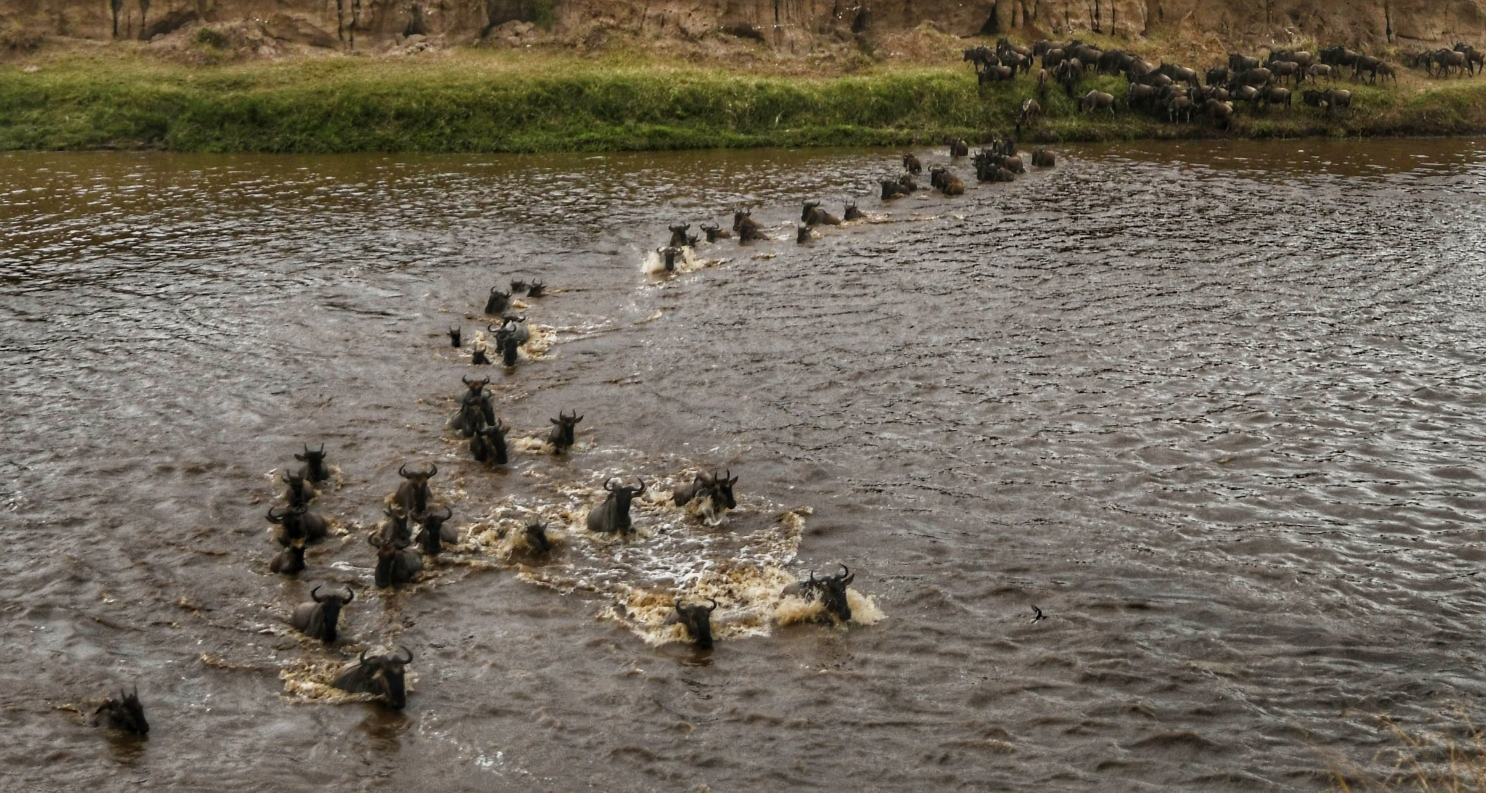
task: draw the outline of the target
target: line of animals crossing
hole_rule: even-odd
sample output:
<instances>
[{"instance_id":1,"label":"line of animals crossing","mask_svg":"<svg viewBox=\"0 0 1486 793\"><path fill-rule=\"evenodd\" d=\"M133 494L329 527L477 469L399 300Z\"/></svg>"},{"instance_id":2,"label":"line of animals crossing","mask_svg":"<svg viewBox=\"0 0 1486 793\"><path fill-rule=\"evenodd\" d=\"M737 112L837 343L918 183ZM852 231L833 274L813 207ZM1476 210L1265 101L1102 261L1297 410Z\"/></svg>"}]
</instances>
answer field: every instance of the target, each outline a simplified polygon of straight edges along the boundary
<instances>
[{"instance_id":1,"label":"line of animals crossing","mask_svg":"<svg viewBox=\"0 0 1486 793\"><path fill-rule=\"evenodd\" d=\"M1373 84L1390 79L1397 85L1398 69L1383 58L1355 51L1339 45L1315 51L1274 49L1262 60L1239 53L1230 53L1226 64L1214 66L1201 75L1195 69L1164 62L1153 65L1135 54L1116 49L1103 50L1075 39L1069 42L1041 40L1026 48L1002 37L994 48L983 46L964 50L963 60L972 64L980 87L1014 80L1019 72L1035 80L1039 98L1045 103L1052 84L1060 85L1072 100L1088 75L1120 75L1128 82L1123 98L1092 88L1078 97L1078 109L1087 115L1106 110L1113 118L1119 103L1128 111L1141 111L1173 123L1207 120L1228 130L1239 105L1245 102L1253 113L1275 106L1292 107L1296 89L1305 105L1324 109L1328 116L1352 108L1353 92L1333 85L1320 89L1322 79L1332 84L1350 69L1350 80ZM1429 77L1472 76L1486 69L1486 54L1467 44L1458 42L1453 48L1404 55L1405 66L1424 69ZM1023 102L1017 117L1017 134L1044 114L1042 103L1030 97ZM1317 88L1299 89L1308 80ZM1031 76L1034 65L1039 65L1035 78Z\"/></svg>"},{"instance_id":2,"label":"line of animals crossing","mask_svg":"<svg viewBox=\"0 0 1486 793\"><path fill-rule=\"evenodd\" d=\"M404 463L397 471L402 481L386 500L381 523L365 537L375 554L372 579L376 589L400 588L419 581L427 563L460 541L450 505L436 503L429 483L440 473L437 463L415 469ZM332 482L332 469L324 443L292 455L299 464L280 473L283 503L270 506L265 517L271 525L271 541L280 547L267 564L271 573L297 578L308 569L305 550L332 535L332 522L312 508L322 489ZM491 467L509 464L508 424L497 415L488 377L464 377L458 409L445 425L467 441L472 458ZM494 344L471 345L471 365L492 365L494 358L513 371L520 361L518 350L532 339L526 316L511 314L514 296L523 292L528 299L547 296L543 282L512 281L509 292L494 286L485 298L484 314L500 318L500 324L488 323ZM345 692L365 695L391 709L404 709L407 701L407 668L416 656L401 645L393 652L371 656L364 649L356 660L340 669L328 685ZM320 583L310 590L310 601L296 606L287 622L301 634L331 647L342 639L339 627L343 611L357 600L353 586L328 589ZM726 512L737 507L734 488L739 479L730 472L695 473L691 481L670 491L668 499L678 507L691 507L704 522L715 526ZM648 489L643 478L633 485L610 476L604 483L605 498L587 512L587 531L632 540L637 533L630 511L632 500ZM807 579L790 584L779 595L819 603L821 618L838 625L849 622L852 614L846 591L855 574L843 565L839 573L819 577L813 570ZM97 724L145 738L150 730L136 687L105 699L93 713ZM713 649L712 613L719 607L715 599L689 604L678 594L665 624L680 624L698 650ZM586 416L563 410L552 420L544 449L555 455L570 454L576 445L576 429ZM533 518L522 528L523 552L529 560L544 560L559 552L543 521ZM466 347L461 327L447 329L450 346L458 350Z\"/></svg>"}]
</instances>

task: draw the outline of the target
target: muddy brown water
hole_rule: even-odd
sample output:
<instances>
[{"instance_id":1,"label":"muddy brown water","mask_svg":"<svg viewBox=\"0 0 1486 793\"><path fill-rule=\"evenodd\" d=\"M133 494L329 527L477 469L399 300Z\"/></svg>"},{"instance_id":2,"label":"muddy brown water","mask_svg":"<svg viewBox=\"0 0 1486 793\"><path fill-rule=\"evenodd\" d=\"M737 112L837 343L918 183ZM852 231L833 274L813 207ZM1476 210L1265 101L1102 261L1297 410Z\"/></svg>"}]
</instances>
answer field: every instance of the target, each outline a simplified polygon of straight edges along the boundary
<instances>
[{"instance_id":1,"label":"muddy brown water","mask_svg":"<svg viewBox=\"0 0 1486 793\"><path fill-rule=\"evenodd\" d=\"M795 787L876 790L1315 790L1327 786L1329 764L1360 763L1391 742L1374 717L1432 726L1457 707L1478 713L1483 693L1482 499L1486 146L1475 140L1150 144L1062 149L1059 168L948 199L925 193L886 205L867 193L873 178L895 172L894 152L839 151L489 157L16 154L0 156L0 470L0 715L5 789L218 789L775 790ZM361 530L375 523L403 462L439 464L434 495L454 508L454 526L494 529L535 509L559 525L587 507L608 474L663 480L712 465L738 474L742 508L715 529L651 504L636 515L644 536L617 546L573 531L554 561L517 567L494 555L458 551L410 592L376 591ZM472 367L447 347L444 327L479 328L484 293L516 276L539 276L555 291L524 311L552 333L550 349L511 372L485 368L513 436L542 435L560 409L585 413L577 451L564 459L522 452L504 472L484 470L440 428ZM270 482L305 441L324 443L340 475L315 506L351 532L313 550L298 581L268 573ZM394 644L412 649L417 679L404 712L304 695L294 676ZM883 617L871 625L780 624L767 591L783 580L845 562ZM735 633L702 655L645 621L671 591L694 588L741 559L754 566L724 587ZM695 270L665 279L641 271L669 222L721 221L730 205L751 205L780 241L700 246ZM339 648L296 640L281 620L319 582L355 588ZM84 715L108 691L137 683L154 730L143 744L86 725ZM873 220L794 244L799 198L856 199Z\"/></svg>"}]
</instances>

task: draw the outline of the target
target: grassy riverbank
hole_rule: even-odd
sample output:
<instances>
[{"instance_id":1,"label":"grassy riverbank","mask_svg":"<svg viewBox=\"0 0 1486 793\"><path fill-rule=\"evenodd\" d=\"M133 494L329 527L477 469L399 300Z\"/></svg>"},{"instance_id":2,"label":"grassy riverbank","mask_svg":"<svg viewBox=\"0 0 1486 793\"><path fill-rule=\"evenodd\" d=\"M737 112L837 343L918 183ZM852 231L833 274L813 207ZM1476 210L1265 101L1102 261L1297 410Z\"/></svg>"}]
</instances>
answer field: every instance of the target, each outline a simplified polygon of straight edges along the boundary
<instances>
[{"instance_id":1,"label":"grassy riverbank","mask_svg":"<svg viewBox=\"0 0 1486 793\"><path fill-rule=\"evenodd\" d=\"M633 55L588 59L559 54L460 50L426 58L338 57L191 67L107 47L0 64L0 149L162 148L185 151L343 152L360 151L428 152L679 149L754 146L895 145L938 141L945 133L974 138L992 131L1009 131L1021 101L1035 93L1030 80L978 90L968 66L883 66L844 76L807 78L738 72L716 67L673 65ZM1203 124L1171 125L1138 113L1088 118L1075 112L1073 102L1055 90L1044 103L1048 115L1023 137L1046 142L1220 136L1260 137L1471 134L1486 131L1486 80L1408 81L1400 89L1345 85L1357 95L1351 113L1332 119L1297 102L1293 110L1241 115L1230 133ZM1123 79L1097 77L1083 86L1123 94Z\"/></svg>"}]
</instances>

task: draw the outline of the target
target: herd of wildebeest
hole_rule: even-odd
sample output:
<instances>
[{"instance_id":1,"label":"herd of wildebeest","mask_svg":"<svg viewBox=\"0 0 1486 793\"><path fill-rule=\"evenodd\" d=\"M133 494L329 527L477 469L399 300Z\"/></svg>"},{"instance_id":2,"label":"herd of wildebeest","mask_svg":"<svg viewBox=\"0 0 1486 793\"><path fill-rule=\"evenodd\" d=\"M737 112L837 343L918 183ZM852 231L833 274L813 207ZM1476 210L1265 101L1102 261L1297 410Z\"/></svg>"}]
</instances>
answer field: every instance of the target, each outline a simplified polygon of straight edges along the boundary
<instances>
[{"instance_id":1,"label":"herd of wildebeest","mask_svg":"<svg viewBox=\"0 0 1486 793\"><path fill-rule=\"evenodd\" d=\"M384 501L382 522L365 537L374 552L372 580L377 589L402 587L418 581L427 561L437 559L460 535L451 524L452 507L436 503L429 483L440 472L436 463L415 470L404 464L398 471L402 481ZM305 549L332 535L333 523L312 508L322 489L334 479L323 443L293 455L298 464L282 471L283 503L269 507L266 516L278 551L267 564L271 573L296 577L307 571ZM465 377L457 411L445 423L478 462L493 467L507 465L511 458L506 436L511 427L497 416L487 377ZM512 281L510 291L491 288L483 312L500 318L500 325L490 324L495 349L481 335L467 345L459 326L447 330L452 348L471 348L471 365L493 365L492 353L512 372L520 360L519 350L533 338L526 317L510 313L513 296L523 291L528 299L546 296L542 282ZM347 692L364 694L392 709L406 706L405 669L415 656L404 646L394 653L369 656L366 651L336 674L329 685ZM662 496L712 526L727 512L737 506L734 489L739 477L715 472L693 474L691 482ZM330 646L338 642L341 612L357 599L350 586L320 594L323 584L311 588L310 601L295 607L287 623L299 633ZM611 477L604 482L605 498L587 512L586 530L631 540L637 533L630 514L631 501L648 489L642 478L633 486ZM841 573L810 578L786 587L780 594L820 602L821 619L841 625L852 618L846 589L855 577L843 564ZM97 723L145 738L150 728L136 689L105 700L94 712ZM711 616L718 603L686 604L678 595L665 625L681 625L699 650L713 648ZM512 549L530 563L539 563L560 552L541 520L529 519ZM559 411L540 449L554 455L570 454L576 443L576 428L585 417L576 412ZM682 234L681 245L694 245L697 241Z\"/></svg>"},{"instance_id":2,"label":"herd of wildebeest","mask_svg":"<svg viewBox=\"0 0 1486 793\"><path fill-rule=\"evenodd\" d=\"M1153 64L1132 53L1116 49L1102 50L1077 40L1066 42L1042 40L1027 48L1002 37L994 48L985 46L965 50L963 59L975 66L980 86L1014 80L1019 72L1036 81L1037 92L1044 103L1053 83L1060 86L1073 99L1087 75L1119 75L1128 83L1123 98L1094 88L1078 97L1078 108L1085 113L1108 111L1113 117L1119 104L1129 111L1141 111L1173 123L1207 120L1228 130L1238 107L1246 104L1252 112L1263 112L1273 106L1291 108L1296 90L1304 104L1323 109L1329 115L1351 108L1353 92L1333 85L1343 77L1372 84L1391 78L1396 85L1399 71L1384 59L1335 45L1318 51L1272 49L1264 60L1233 52L1225 65L1216 65L1201 74L1196 69L1164 62ZM1462 42L1452 48L1408 55L1402 59L1406 66L1424 69L1431 77L1466 76L1486 70L1486 54ZM1023 102L1017 121L1018 130L1043 115L1040 101L1030 97ZM1307 90L1300 87L1308 81L1316 87Z\"/></svg>"}]
</instances>

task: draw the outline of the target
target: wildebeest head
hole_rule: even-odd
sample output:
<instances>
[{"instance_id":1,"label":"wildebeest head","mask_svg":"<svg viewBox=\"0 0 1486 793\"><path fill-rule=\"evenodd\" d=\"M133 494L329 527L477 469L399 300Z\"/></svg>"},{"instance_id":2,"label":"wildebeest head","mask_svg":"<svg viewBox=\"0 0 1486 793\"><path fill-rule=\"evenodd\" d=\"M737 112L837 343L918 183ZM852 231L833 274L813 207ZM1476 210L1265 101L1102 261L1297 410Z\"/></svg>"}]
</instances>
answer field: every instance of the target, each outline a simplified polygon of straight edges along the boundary
<instances>
[{"instance_id":1,"label":"wildebeest head","mask_svg":"<svg viewBox=\"0 0 1486 793\"><path fill-rule=\"evenodd\" d=\"M812 237L811 232L809 227L805 225L799 225L797 228L797 243L800 244L808 243Z\"/></svg>"},{"instance_id":2,"label":"wildebeest head","mask_svg":"<svg viewBox=\"0 0 1486 793\"><path fill-rule=\"evenodd\" d=\"M675 269L677 257L683 253L677 246L668 246L657 249L657 253L661 256L664 270L672 273Z\"/></svg>"},{"instance_id":3,"label":"wildebeest head","mask_svg":"<svg viewBox=\"0 0 1486 793\"><path fill-rule=\"evenodd\" d=\"M701 605L685 606L679 597L675 601L675 621L683 625L691 636L696 647L700 649L711 649L713 645L713 640L710 621L710 614L718 608L717 600L709 598L710 606Z\"/></svg>"},{"instance_id":4,"label":"wildebeest head","mask_svg":"<svg viewBox=\"0 0 1486 793\"><path fill-rule=\"evenodd\" d=\"M307 505L310 500L314 498L316 494L312 487L308 484L306 475L302 472L292 472L285 471L282 475L282 481L289 486L285 496L287 501L293 506Z\"/></svg>"},{"instance_id":5,"label":"wildebeest head","mask_svg":"<svg viewBox=\"0 0 1486 793\"><path fill-rule=\"evenodd\" d=\"M136 685L132 692L126 693L121 687L119 699L109 698L95 710L94 716L102 715L107 727L128 732L146 738L150 728L140 702Z\"/></svg>"},{"instance_id":6,"label":"wildebeest head","mask_svg":"<svg viewBox=\"0 0 1486 793\"><path fill-rule=\"evenodd\" d=\"M324 449L324 445L322 442L318 450L312 451L304 443L304 454L294 454L295 459L305 463L303 474L306 479L311 482L320 482L329 479L328 474L324 466L324 461L327 455Z\"/></svg>"},{"instance_id":7,"label":"wildebeest head","mask_svg":"<svg viewBox=\"0 0 1486 793\"><path fill-rule=\"evenodd\" d=\"M820 201L804 201L801 216L801 222L810 223L814 215L814 211L820 206Z\"/></svg>"},{"instance_id":8,"label":"wildebeest head","mask_svg":"<svg viewBox=\"0 0 1486 793\"><path fill-rule=\"evenodd\" d=\"M304 570L306 566L304 558L305 552L305 541L301 539L291 540L289 545L276 554L270 563L270 572L288 575L296 575Z\"/></svg>"},{"instance_id":9,"label":"wildebeest head","mask_svg":"<svg viewBox=\"0 0 1486 793\"><path fill-rule=\"evenodd\" d=\"M755 223L751 218L751 210L736 210L734 213L733 232L740 232L745 225Z\"/></svg>"},{"instance_id":10,"label":"wildebeest head","mask_svg":"<svg viewBox=\"0 0 1486 793\"><path fill-rule=\"evenodd\" d=\"M737 476L729 478L730 469L719 477L715 471L709 482L712 497L717 506L728 509L735 509L737 505L733 489L738 480Z\"/></svg>"},{"instance_id":11,"label":"wildebeest head","mask_svg":"<svg viewBox=\"0 0 1486 793\"><path fill-rule=\"evenodd\" d=\"M268 510L266 517L269 522L282 527L283 532L279 539L280 543L287 547L294 541L306 539L305 529L299 518L300 513L296 513L292 508L285 508L281 511L277 508L271 506Z\"/></svg>"},{"instance_id":12,"label":"wildebeest head","mask_svg":"<svg viewBox=\"0 0 1486 793\"><path fill-rule=\"evenodd\" d=\"M462 331L457 325L448 329L447 331L452 347L457 348L462 347Z\"/></svg>"},{"instance_id":13,"label":"wildebeest head","mask_svg":"<svg viewBox=\"0 0 1486 793\"><path fill-rule=\"evenodd\" d=\"M384 507L383 513L386 519L383 523L381 536L392 541L408 541L412 535L410 523L410 517L400 504L395 503Z\"/></svg>"},{"instance_id":14,"label":"wildebeest head","mask_svg":"<svg viewBox=\"0 0 1486 793\"><path fill-rule=\"evenodd\" d=\"M529 285L526 281L518 279L513 279L510 283L510 289L513 294L526 291L529 287Z\"/></svg>"},{"instance_id":15,"label":"wildebeest head","mask_svg":"<svg viewBox=\"0 0 1486 793\"><path fill-rule=\"evenodd\" d=\"M554 426L549 435L549 441L553 446L556 453L561 453L575 444L575 426L585 418L579 415L574 410L570 416L560 411L558 418L548 419Z\"/></svg>"},{"instance_id":16,"label":"wildebeest head","mask_svg":"<svg viewBox=\"0 0 1486 793\"><path fill-rule=\"evenodd\" d=\"M528 285L528 289L527 293L529 298L535 298L542 297L544 294L545 286L541 280L534 280Z\"/></svg>"},{"instance_id":17,"label":"wildebeest head","mask_svg":"<svg viewBox=\"0 0 1486 793\"><path fill-rule=\"evenodd\" d=\"M699 227L704 233L709 243L716 242L717 239L730 237L732 233L723 229L717 224L703 224Z\"/></svg>"},{"instance_id":18,"label":"wildebeest head","mask_svg":"<svg viewBox=\"0 0 1486 793\"><path fill-rule=\"evenodd\" d=\"M405 671L404 667L412 662L413 654L405 647L400 647L406 658L393 655L375 656L368 658L364 650L356 665L345 668L337 675L332 684L336 688L354 693L368 693L384 697L389 707L400 710L406 705Z\"/></svg>"},{"instance_id":19,"label":"wildebeest head","mask_svg":"<svg viewBox=\"0 0 1486 793\"><path fill-rule=\"evenodd\" d=\"M538 518L531 518L524 527L525 539L529 556L546 556L552 549L552 543L546 532L547 525Z\"/></svg>"},{"instance_id":20,"label":"wildebeest head","mask_svg":"<svg viewBox=\"0 0 1486 793\"><path fill-rule=\"evenodd\" d=\"M318 595L319 584L310 592L313 603L303 604L296 608L290 623L298 630L313 638L317 638L328 644L336 642L339 615L342 608L354 600L354 592L347 586L345 595L332 593L322 597Z\"/></svg>"},{"instance_id":21,"label":"wildebeest head","mask_svg":"<svg viewBox=\"0 0 1486 793\"><path fill-rule=\"evenodd\" d=\"M511 328L506 325L495 332L496 344L501 353L503 367L515 367L519 360L518 353L520 344L517 333Z\"/></svg>"},{"instance_id":22,"label":"wildebeest head","mask_svg":"<svg viewBox=\"0 0 1486 793\"><path fill-rule=\"evenodd\" d=\"M688 239L687 232L690 228L690 224L684 224L680 225L668 225L671 235L668 245L672 247L682 247L688 245Z\"/></svg>"},{"instance_id":23,"label":"wildebeest head","mask_svg":"<svg viewBox=\"0 0 1486 793\"><path fill-rule=\"evenodd\" d=\"M841 573L825 578L815 579L820 600L828 613L841 622L848 622L851 618L851 611L846 592L848 586L854 579L854 574L843 564Z\"/></svg>"},{"instance_id":24,"label":"wildebeest head","mask_svg":"<svg viewBox=\"0 0 1486 793\"><path fill-rule=\"evenodd\" d=\"M490 383L490 378L486 377L479 380L472 380L467 377L462 377L461 380L467 387L467 393L461 398L464 403L479 401L483 395L483 388Z\"/></svg>"},{"instance_id":25,"label":"wildebeest head","mask_svg":"<svg viewBox=\"0 0 1486 793\"><path fill-rule=\"evenodd\" d=\"M913 153L905 153L902 158L904 169L910 173L916 174L921 172L922 168L921 162Z\"/></svg>"},{"instance_id":26,"label":"wildebeest head","mask_svg":"<svg viewBox=\"0 0 1486 793\"><path fill-rule=\"evenodd\" d=\"M501 313L508 307L511 294L507 292L502 292L496 287L492 287L487 302L485 309L485 314L497 315Z\"/></svg>"},{"instance_id":27,"label":"wildebeest head","mask_svg":"<svg viewBox=\"0 0 1486 793\"><path fill-rule=\"evenodd\" d=\"M488 425L478 430L471 442L471 451L476 460L482 462L487 462L497 465L504 465L508 463L508 451L505 434L510 428L502 421L498 419L494 424Z\"/></svg>"},{"instance_id":28,"label":"wildebeest head","mask_svg":"<svg viewBox=\"0 0 1486 793\"><path fill-rule=\"evenodd\" d=\"M472 350L471 365L489 365L491 361L485 347L479 347Z\"/></svg>"},{"instance_id":29,"label":"wildebeest head","mask_svg":"<svg viewBox=\"0 0 1486 793\"><path fill-rule=\"evenodd\" d=\"M441 553L443 536L443 524L452 517L452 509L445 504L442 514L427 512L417 514L413 517L421 524L422 528L419 538L423 552L435 556Z\"/></svg>"},{"instance_id":30,"label":"wildebeest head","mask_svg":"<svg viewBox=\"0 0 1486 793\"><path fill-rule=\"evenodd\" d=\"M859 210L855 202L850 202L845 205L843 216L845 220L858 220L864 217L863 213Z\"/></svg>"},{"instance_id":31,"label":"wildebeest head","mask_svg":"<svg viewBox=\"0 0 1486 793\"><path fill-rule=\"evenodd\" d=\"M408 471L404 463L399 469L398 474L406 480L398 489L395 500L406 512L421 512L427 509L430 491L428 481L439 472L436 464L431 464L427 471Z\"/></svg>"}]
</instances>

